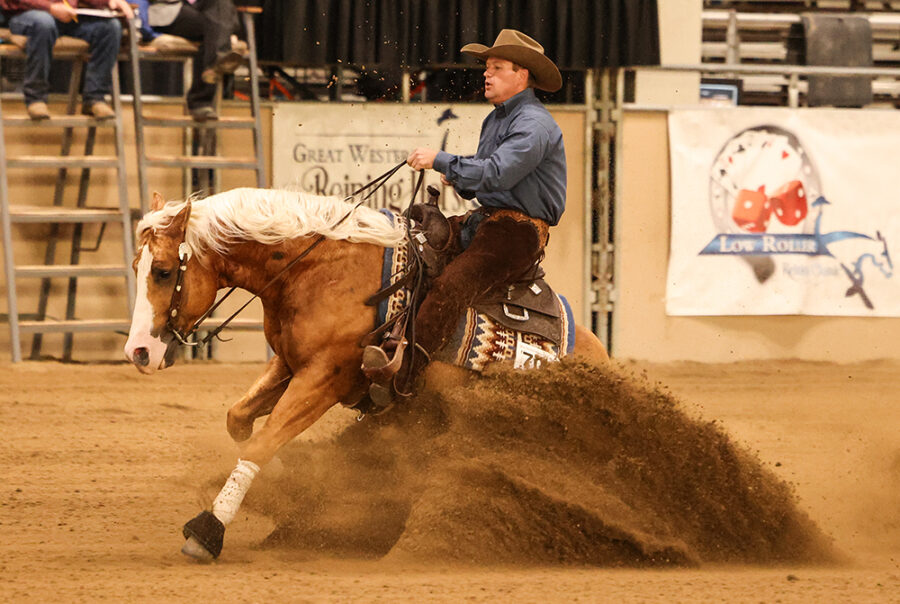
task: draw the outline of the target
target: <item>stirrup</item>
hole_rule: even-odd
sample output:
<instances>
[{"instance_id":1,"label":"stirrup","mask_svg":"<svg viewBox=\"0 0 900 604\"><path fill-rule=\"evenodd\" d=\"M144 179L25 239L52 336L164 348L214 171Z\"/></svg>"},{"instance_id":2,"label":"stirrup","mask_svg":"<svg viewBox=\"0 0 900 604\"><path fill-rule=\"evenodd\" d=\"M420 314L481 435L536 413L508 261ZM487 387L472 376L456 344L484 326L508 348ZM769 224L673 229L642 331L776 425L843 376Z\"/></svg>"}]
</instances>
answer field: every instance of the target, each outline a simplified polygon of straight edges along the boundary
<instances>
[{"instance_id":1,"label":"stirrup","mask_svg":"<svg viewBox=\"0 0 900 604\"><path fill-rule=\"evenodd\" d=\"M383 385L388 384L400 370L402 364L404 351L407 345L407 340L403 339L398 342L391 358L390 359L382 347L372 345L366 346L364 350L361 368L366 377L371 381Z\"/></svg>"},{"instance_id":2,"label":"stirrup","mask_svg":"<svg viewBox=\"0 0 900 604\"><path fill-rule=\"evenodd\" d=\"M405 380L398 380L399 376L395 376L393 380L393 391L396 396L405 399L412 397L415 393L414 385L418 375L431 363L431 356L420 344L416 343L410 359L412 375L407 375ZM424 362L420 359L424 358Z\"/></svg>"}]
</instances>

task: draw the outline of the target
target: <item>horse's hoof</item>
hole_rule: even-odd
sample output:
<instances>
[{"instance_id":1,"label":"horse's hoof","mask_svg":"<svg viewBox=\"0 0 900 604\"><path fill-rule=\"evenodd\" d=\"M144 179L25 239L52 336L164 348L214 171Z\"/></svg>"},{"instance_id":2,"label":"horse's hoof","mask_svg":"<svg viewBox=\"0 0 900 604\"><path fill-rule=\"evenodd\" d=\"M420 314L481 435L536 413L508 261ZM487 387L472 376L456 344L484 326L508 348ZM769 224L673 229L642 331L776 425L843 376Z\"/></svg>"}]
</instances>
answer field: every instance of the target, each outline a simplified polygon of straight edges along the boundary
<instances>
[{"instance_id":1,"label":"horse's hoof","mask_svg":"<svg viewBox=\"0 0 900 604\"><path fill-rule=\"evenodd\" d=\"M186 540L181 550L183 554L200 562L208 563L214 560L214 556L193 537L186 538Z\"/></svg>"},{"instance_id":2,"label":"horse's hoof","mask_svg":"<svg viewBox=\"0 0 900 604\"><path fill-rule=\"evenodd\" d=\"M201 560L205 559L210 560L218 557L223 545L225 526L216 516L209 511L204 511L186 523L183 528L183 536L188 540L181 552ZM202 548L203 552L201 555L195 555L195 548L189 546L192 541L196 544L197 548Z\"/></svg>"}]
</instances>

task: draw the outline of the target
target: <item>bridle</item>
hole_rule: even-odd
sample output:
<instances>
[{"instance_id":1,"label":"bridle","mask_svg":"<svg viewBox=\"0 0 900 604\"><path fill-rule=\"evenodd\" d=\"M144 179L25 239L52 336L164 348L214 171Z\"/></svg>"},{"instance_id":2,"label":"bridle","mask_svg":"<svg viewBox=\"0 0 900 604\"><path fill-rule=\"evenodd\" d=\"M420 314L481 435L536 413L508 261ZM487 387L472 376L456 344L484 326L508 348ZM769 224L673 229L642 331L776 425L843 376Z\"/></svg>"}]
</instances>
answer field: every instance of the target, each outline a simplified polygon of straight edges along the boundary
<instances>
[{"instance_id":1,"label":"bridle","mask_svg":"<svg viewBox=\"0 0 900 604\"><path fill-rule=\"evenodd\" d=\"M183 282L188 262L192 256L192 252L189 245L183 240L179 243L178 250L179 265L176 274L176 278L175 285L167 314L166 328L174 335L177 340L183 344L190 345L197 345L186 341L195 330L198 324L197 321L187 334L182 334L175 324L175 320L178 314L183 294ZM190 216L189 210L185 222L185 226Z\"/></svg>"},{"instance_id":2,"label":"bridle","mask_svg":"<svg viewBox=\"0 0 900 604\"><path fill-rule=\"evenodd\" d=\"M308 246L287 264L244 304L217 327L209 331L203 339L195 342L189 341L201 325L238 287L232 287L191 325L186 331L180 330L175 324L183 298L184 277L192 252L186 241L188 221L190 217L190 209L184 222L186 230L178 247L179 265L176 274L175 285L167 313L166 327L180 343L189 346L202 346L208 344L213 338L222 339L218 334L241 312L262 293L301 260L311 253L326 237L319 233ZM368 189L372 189L362 198L339 220L333 226L338 226L350 217L356 209L370 197L391 177L407 163L404 161L364 185L346 197L343 201L348 201ZM411 206L422 184L424 173L421 170L412 194Z\"/></svg>"}]
</instances>

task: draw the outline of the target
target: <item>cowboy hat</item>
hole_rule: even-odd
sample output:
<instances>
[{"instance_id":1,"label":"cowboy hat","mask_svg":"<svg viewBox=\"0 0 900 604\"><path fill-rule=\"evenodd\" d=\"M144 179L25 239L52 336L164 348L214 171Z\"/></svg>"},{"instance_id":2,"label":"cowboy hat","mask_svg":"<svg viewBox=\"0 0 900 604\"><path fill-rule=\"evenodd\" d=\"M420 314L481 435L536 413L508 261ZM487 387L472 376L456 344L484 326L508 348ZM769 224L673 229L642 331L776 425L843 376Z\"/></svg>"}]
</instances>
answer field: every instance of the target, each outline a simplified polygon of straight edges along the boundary
<instances>
[{"instance_id":1,"label":"cowboy hat","mask_svg":"<svg viewBox=\"0 0 900 604\"><path fill-rule=\"evenodd\" d=\"M554 93L562 87L562 80L560 72L556 65L544 53L543 47L532 38L514 29L502 29L491 48L481 44L473 43L465 45L460 51L484 61L489 57L505 59L527 68L534 79L536 88Z\"/></svg>"}]
</instances>

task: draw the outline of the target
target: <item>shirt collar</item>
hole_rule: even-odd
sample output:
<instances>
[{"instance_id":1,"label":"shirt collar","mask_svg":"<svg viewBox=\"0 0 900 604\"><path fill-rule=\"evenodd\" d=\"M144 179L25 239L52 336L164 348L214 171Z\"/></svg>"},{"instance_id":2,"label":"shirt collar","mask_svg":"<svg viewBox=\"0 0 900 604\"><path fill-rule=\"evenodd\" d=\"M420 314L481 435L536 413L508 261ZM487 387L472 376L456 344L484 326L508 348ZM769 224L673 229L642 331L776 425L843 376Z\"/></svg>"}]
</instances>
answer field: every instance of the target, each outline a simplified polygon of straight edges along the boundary
<instances>
[{"instance_id":1,"label":"shirt collar","mask_svg":"<svg viewBox=\"0 0 900 604\"><path fill-rule=\"evenodd\" d=\"M518 107L536 99L534 91L531 87L529 87L517 94L496 106L496 109L499 115L504 117L512 112Z\"/></svg>"}]
</instances>

